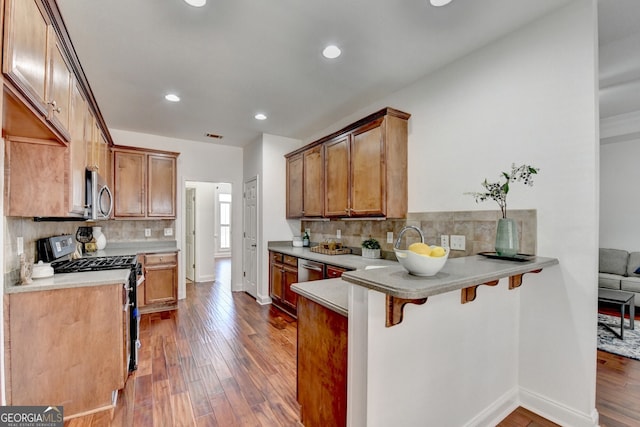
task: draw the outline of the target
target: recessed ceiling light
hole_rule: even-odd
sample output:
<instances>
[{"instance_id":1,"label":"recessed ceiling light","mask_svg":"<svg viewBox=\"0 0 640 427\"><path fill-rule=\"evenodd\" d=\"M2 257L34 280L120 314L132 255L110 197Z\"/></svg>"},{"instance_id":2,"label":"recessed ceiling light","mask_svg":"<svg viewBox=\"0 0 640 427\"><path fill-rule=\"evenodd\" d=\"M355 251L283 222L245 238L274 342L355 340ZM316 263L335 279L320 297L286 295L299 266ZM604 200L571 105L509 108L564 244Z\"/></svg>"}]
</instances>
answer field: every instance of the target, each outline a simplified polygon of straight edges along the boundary
<instances>
[{"instance_id":1,"label":"recessed ceiling light","mask_svg":"<svg viewBox=\"0 0 640 427\"><path fill-rule=\"evenodd\" d=\"M267 118L267 116L266 115L262 113L259 113L254 116L256 118L254 119L261 120L266 120Z\"/></svg>"},{"instance_id":2,"label":"recessed ceiling light","mask_svg":"<svg viewBox=\"0 0 640 427\"><path fill-rule=\"evenodd\" d=\"M184 0L186 3L192 6L197 7L201 7L205 5L206 4L206 0Z\"/></svg>"},{"instance_id":3,"label":"recessed ceiling light","mask_svg":"<svg viewBox=\"0 0 640 427\"><path fill-rule=\"evenodd\" d=\"M450 3L453 0L430 0L431 5L437 7L444 6Z\"/></svg>"},{"instance_id":4,"label":"recessed ceiling light","mask_svg":"<svg viewBox=\"0 0 640 427\"><path fill-rule=\"evenodd\" d=\"M165 94L165 99L171 102L178 102L180 101L180 97L174 94L167 94L166 96Z\"/></svg>"},{"instance_id":5,"label":"recessed ceiling light","mask_svg":"<svg viewBox=\"0 0 640 427\"><path fill-rule=\"evenodd\" d=\"M334 59L341 55L341 51L337 46L333 45L329 45L322 52L323 56L329 59Z\"/></svg>"}]
</instances>

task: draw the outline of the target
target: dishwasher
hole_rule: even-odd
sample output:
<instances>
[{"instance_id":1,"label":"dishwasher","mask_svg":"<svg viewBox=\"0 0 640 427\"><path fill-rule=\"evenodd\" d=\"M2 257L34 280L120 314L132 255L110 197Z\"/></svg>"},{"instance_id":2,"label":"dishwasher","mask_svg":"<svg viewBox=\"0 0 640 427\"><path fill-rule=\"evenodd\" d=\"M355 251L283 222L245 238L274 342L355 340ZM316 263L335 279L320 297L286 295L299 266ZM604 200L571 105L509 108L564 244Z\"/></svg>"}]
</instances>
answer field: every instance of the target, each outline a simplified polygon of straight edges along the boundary
<instances>
[{"instance_id":1,"label":"dishwasher","mask_svg":"<svg viewBox=\"0 0 640 427\"><path fill-rule=\"evenodd\" d=\"M316 262L300 258L299 257L298 262L298 282L304 282L317 280L321 280L325 278L325 267L323 263Z\"/></svg>"}]
</instances>

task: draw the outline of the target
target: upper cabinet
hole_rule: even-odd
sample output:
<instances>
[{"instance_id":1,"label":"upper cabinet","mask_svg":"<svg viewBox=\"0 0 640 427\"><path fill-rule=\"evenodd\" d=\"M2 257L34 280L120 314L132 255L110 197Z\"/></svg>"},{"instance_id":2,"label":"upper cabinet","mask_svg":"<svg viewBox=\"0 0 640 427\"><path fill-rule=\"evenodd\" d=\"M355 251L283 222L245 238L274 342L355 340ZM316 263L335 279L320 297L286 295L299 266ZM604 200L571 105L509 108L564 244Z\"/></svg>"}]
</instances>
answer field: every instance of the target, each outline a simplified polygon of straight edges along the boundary
<instances>
[{"instance_id":1,"label":"upper cabinet","mask_svg":"<svg viewBox=\"0 0 640 427\"><path fill-rule=\"evenodd\" d=\"M287 218L313 217L322 217L323 213L323 153L322 146L319 145L287 158Z\"/></svg>"},{"instance_id":2,"label":"upper cabinet","mask_svg":"<svg viewBox=\"0 0 640 427\"><path fill-rule=\"evenodd\" d=\"M36 113L49 123L60 139L67 142L71 139L69 126L72 84L72 73L62 46L47 15L41 2L33 0L7 0L6 4L4 48L3 53L3 72L7 78L27 100Z\"/></svg>"},{"instance_id":3,"label":"upper cabinet","mask_svg":"<svg viewBox=\"0 0 640 427\"><path fill-rule=\"evenodd\" d=\"M302 215L294 211L287 210L289 218L309 217L307 209L307 199L311 205L320 200L319 204L323 217L372 217L405 218L407 213L407 147L409 114L389 108L385 108L350 125L341 130L308 145L286 156L288 161L315 150L321 150L319 157L323 165L322 173L313 175L316 179L309 176L303 166L302 172L292 168L287 168L287 203L297 196L291 192L293 182L301 179L303 189L302 198L305 209ZM304 185L306 180L320 184L320 192L315 185L308 188Z\"/></svg>"},{"instance_id":4,"label":"upper cabinet","mask_svg":"<svg viewBox=\"0 0 640 427\"><path fill-rule=\"evenodd\" d=\"M159 218L176 218L176 160L179 153L137 149L130 147L113 147L114 179L114 218Z\"/></svg>"}]
</instances>

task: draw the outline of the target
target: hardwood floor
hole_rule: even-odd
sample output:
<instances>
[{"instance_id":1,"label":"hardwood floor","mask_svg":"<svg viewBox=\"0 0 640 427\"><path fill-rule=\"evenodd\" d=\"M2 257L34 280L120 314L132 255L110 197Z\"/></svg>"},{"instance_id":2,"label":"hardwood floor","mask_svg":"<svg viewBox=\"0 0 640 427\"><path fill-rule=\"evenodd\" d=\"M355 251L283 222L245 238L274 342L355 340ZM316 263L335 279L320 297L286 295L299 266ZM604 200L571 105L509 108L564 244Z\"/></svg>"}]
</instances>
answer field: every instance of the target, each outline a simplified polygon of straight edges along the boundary
<instances>
[{"instance_id":1,"label":"hardwood floor","mask_svg":"<svg viewBox=\"0 0 640 427\"><path fill-rule=\"evenodd\" d=\"M260 306L247 294L230 292L230 260L218 260L216 282L187 284L187 298L180 301L178 311L142 315L139 369L130 377L124 390L120 391L115 409L66 421L64 425L68 427L139 426L301 426L296 398L296 323L293 318L270 306ZM597 392L597 405L601 427L640 426L640 362L598 351ZM504 427L549 427L555 424L523 408L518 408L498 425Z\"/></svg>"}]
</instances>

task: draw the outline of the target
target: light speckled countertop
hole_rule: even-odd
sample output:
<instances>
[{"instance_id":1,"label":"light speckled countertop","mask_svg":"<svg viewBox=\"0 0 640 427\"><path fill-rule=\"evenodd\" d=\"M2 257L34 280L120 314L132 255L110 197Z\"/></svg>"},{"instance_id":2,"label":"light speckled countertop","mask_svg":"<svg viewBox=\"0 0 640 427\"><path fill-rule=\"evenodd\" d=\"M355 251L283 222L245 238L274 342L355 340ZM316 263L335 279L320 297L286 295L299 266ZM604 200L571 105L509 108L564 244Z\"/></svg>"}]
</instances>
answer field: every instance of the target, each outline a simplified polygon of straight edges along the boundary
<instances>
[{"instance_id":1,"label":"light speckled countertop","mask_svg":"<svg viewBox=\"0 0 640 427\"><path fill-rule=\"evenodd\" d=\"M522 274L559 264L556 258L536 257L529 261L522 262L487 258L479 255L449 259L441 271L434 276L422 277L410 275L397 261L367 259L356 255L325 255L312 252L307 248L298 248L279 243L269 245L269 250L275 251L298 257L343 267L354 270L345 272L340 279L329 279L295 284L291 286L295 292L306 297L323 306L346 316L348 315L348 286L352 284L361 286L393 296L406 299L418 299L465 288L516 275Z\"/></svg>"},{"instance_id":2,"label":"light speckled countertop","mask_svg":"<svg viewBox=\"0 0 640 427\"><path fill-rule=\"evenodd\" d=\"M5 293L16 293L60 289L87 286L97 286L118 283L125 283L129 276L130 271L127 269L120 269L118 270L107 270L91 272L65 273L59 273L50 278L33 279L32 283L24 285L12 284L5 286ZM165 253L177 251L177 242L175 241L160 241L148 242L144 241L136 242L118 242L108 243L104 250L86 254L82 257L118 256L123 255L135 255L149 253Z\"/></svg>"},{"instance_id":3,"label":"light speckled countertop","mask_svg":"<svg viewBox=\"0 0 640 427\"><path fill-rule=\"evenodd\" d=\"M407 299L419 299L493 281L504 278L529 272L558 264L558 260L554 258L535 257L530 261L522 262L487 258L479 255L448 259L442 270L432 277L422 277L410 275L401 265L380 269L344 272L342 280L371 289L396 297Z\"/></svg>"},{"instance_id":4,"label":"light speckled countertop","mask_svg":"<svg viewBox=\"0 0 640 427\"><path fill-rule=\"evenodd\" d=\"M290 288L300 295L305 297L325 307L348 318L348 283L339 278L328 279L294 284Z\"/></svg>"}]
</instances>

